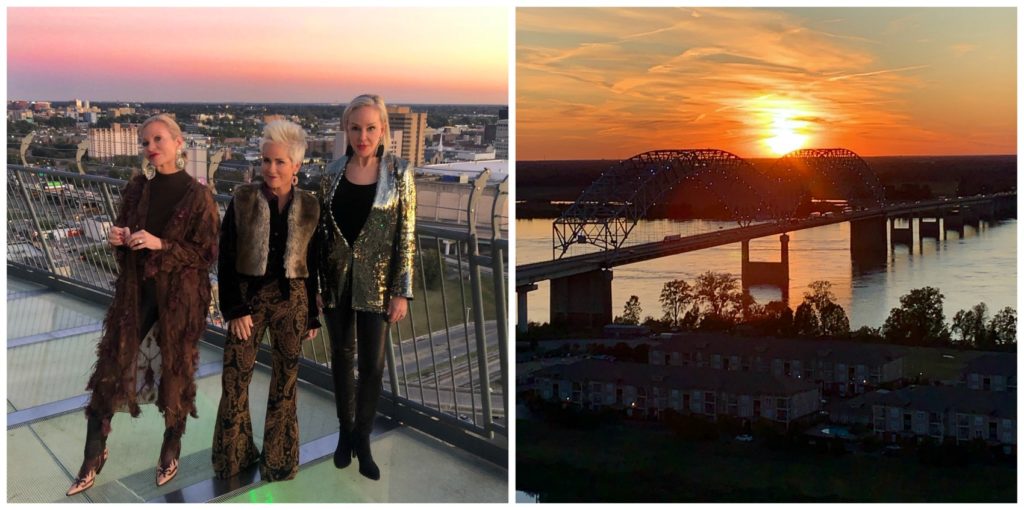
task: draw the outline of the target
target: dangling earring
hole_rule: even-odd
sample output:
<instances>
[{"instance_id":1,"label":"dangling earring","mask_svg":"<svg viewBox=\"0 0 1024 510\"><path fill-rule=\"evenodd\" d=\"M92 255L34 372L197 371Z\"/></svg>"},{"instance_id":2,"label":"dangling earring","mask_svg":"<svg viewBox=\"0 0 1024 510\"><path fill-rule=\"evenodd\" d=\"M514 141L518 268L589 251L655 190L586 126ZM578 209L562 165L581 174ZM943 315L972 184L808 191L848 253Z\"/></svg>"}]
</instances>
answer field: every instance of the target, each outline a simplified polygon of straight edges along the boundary
<instances>
[{"instance_id":1,"label":"dangling earring","mask_svg":"<svg viewBox=\"0 0 1024 510\"><path fill-rule=\"evenodd\" d=\"M186 165L184 155L184 151L180 151L176 159L175 164L178 170L184 170Z\"/></svg>"},{"instance_id":2,"label":"dangling earring","mask_svg":"<svg viewBox=\"0 0 1024 510\"><path fill-rule=\"evenodd\" d=\"M293 175L291 182L292 185L295 186L299 183L299 179L298 179L297 175Z\"/></svg>"},{"instance_id":3,"label":"dangling earring","mask_svg":"<svg viewBox=\"0 0 1024 510\"><path fill-rule=\"evenodd\" d=\"M378 147L376 153L376 155L378 158L383 156L384 152L384 147L382 142Z\"/></svg>"},{"instance_id":4,"label":"dangling earring","mask_svg":"<svg viewBox=\"0 0 1024 510\"><path fill-rule=\"evenodd\" d=\"M142 172L146 179L150 180L154 178L156 173L154 166L149 163L149 161L144 158L142 162Z\"/></svg>"},{"instance_id":5,"label":"dangling earring","mask_svg":"<svg viewBox=\"0 0 1024 510\"><path fill-rule=\"evenodd\" d=\"M354 151L351 145L347 145L346 147L345 156L347 157L351 157L354 155Z\"/></svg>"}]
</instances>

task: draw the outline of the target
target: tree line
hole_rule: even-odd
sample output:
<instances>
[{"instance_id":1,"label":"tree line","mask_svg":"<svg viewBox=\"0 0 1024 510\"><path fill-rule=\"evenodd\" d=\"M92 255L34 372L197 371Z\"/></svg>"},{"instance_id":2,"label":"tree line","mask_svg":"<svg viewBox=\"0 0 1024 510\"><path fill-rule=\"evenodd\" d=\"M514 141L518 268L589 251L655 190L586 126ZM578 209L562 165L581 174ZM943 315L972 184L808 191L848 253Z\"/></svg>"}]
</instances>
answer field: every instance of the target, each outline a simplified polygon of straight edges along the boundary
<instances>
[{"instance_id":1,"label":"tree line","mask_svg":"<svg viewBox=\"0 0 1024 510\"><path fill-rule=\"evenodd\" d=\"M839 305L828 281L812 281L795 311L779 300L762 305L740 287L739 279L732 274L709 271L699 275L691 281L676 279L664 283L659 299L662 315L659 320L650 315L641 319L643 309L637 296L630 296L624 306L622 315L615 317L616 324L645 325L656 331L672 330L737 331L767 336L829 338L919 346L944 346L985 350L1016 350L1016 309L1007 306L990 316L987 305L982 302L967 310L959 310L948 325L943 310L944 295L935 287L916 288L900 298L900 306L892 308L885 322L878 329L864 326L852 332L846 311Z\"/></svg>"}]
</instances>

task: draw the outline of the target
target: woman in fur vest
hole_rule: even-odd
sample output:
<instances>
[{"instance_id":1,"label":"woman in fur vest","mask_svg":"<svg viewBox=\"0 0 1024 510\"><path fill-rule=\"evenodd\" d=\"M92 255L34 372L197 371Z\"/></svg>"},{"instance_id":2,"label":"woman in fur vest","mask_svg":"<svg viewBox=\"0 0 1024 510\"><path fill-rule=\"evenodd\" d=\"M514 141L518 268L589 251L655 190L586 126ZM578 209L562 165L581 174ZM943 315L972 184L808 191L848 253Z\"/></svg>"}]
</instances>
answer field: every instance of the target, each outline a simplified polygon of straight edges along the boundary
<instances>
[{"instance_id":1,"label":"woman in fur vest","mask_svg":"<svg viewBox=\"0 0 1024 510\"><path fill-rule=\"evenodd\" d=\"M292 122L277 120L266 125L261 145L263 182L238 187L223 219L218 270L221 312L228 323L229 335L225 345L221 400L215 427L212 459L215 472L219 478L228 478L259 461L262 480L269 481L292 479L297 474L299 459L299 432L296 407L298 365L303 339L314 338L320 325L318 320L315 233L319 220L319 202L310 194L295 187L307 144L304 130ZM272 348L272 372L261 455L254 443L249 407L248 390L260 341L269 328Z\"/></svg>"},{"instance_id":2,"label":"woman in fur vest","mask_svg":"<svg viewBox=\"0 0 1024 510\"><path fill-rule=\"evenodd\" d=\"M333 459L339 470L349 465L353 456L358 457L360 474L374 480L380 479L380 471L371 455L369 441L381 389L388 325L405 317L412 297L416 202L412 166L389 152L390 135L387 108L378 95L363 95L354 99L344 111L341 124L347 138L347 154L328 166L321 185L323 250L321 272L326 324L331 342L331 358L337 408L340 425L339 441ZM359 384L356 388L354 358L358 349Z\"/></svg>"},{"instance_id":3,"label":"woman in fur vest","mask_svg":"<svg viewBox=\"0 0 1024 510\"><path fill-rule=\"evenodd\" d=\"M175 476L187 416L196 417L194 373L198 362L198 340L204 331L211 297L209 267L217 257L218 211L211 192L184 171L185 165L184 140L179 126L170 116L162 114L149 118L142 124L141 137L145 173L134 177L124 189L119 213L108 236L120 268L112 303L106 315L95 368L86 388L93 391L85 411L88 421L84 460L67 496L90 489L108 457L106 443L115 411L128 411L134 417L140 413L139 404L154 400L164 417L166 427L156 471L156 483L161 486Z\"/></svg>"}]
</instances>

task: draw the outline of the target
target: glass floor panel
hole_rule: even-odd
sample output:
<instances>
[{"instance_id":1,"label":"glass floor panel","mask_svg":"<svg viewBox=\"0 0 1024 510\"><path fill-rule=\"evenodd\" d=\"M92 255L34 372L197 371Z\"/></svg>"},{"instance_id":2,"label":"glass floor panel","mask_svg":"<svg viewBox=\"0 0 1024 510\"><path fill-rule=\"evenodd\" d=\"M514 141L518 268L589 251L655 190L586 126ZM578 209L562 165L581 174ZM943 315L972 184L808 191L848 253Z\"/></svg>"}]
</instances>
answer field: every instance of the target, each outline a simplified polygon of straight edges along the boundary
<instances>
[{"instance_id":1,"label":"glass floor panel","mask_svg":"<svg viewBox=\"0 0 1024 510\"><path fill-rule=\"evenodd\" d=\"M211 447L216 413L221 393L221 374L217 373L197 380L197 403L199 419L189 419L183 440L179 476L161 488L154 484L155 469L164 427L162 417L153 405L144 405L142 415L135 420L125 413L115 415L108 444L110 456L94 487L70 499L64 496L82 460L86 421L81 408L7 429L7 487L9 503L100 502L144 502L188 493L191 503L217 499L218 489L209 489L210 496L192 496L212 487ZM293 481L252 484L218 498L227 501L243 501L488 502L507 502L507 470L410 428L398 425L373 437L373 449L384 476L376 483L359 476L356 462L346 471L337 471L330 460L337 423L333 393L300 381L298 396L300 444L307 445L325 437L331 445L325 450L318 441L312 461L300 466L300 473ZM7 348L8 414L81 395L95 359L95 344L101 334L97 331ZM22 295L8 302L8 330L27 336L78 326L75 321L100 321L105 308L58 292L30 294L41 286L9 278L8 289ZM262 442L270 369L257 364L250 389L254 438L259 447ZM201 364L221 361L221 349L201 342Z\"/></svg>"},{"instance_id":2,"label":"glass floor panel","mask_svg":"<svg viewBox=\"0 0 1024 510\"><path fill-rule=\"evenodd\" d=\"M494 465L480 463L478 458L410 428L402 427L385 433L374 439L372 449L375 461L381 469L382 476L380 481L370 481L358 473L358 461L354 459L350 466L339 471L328 457L306 466L294 480L268 484L262 483L214 501L236 503L433 503L441 502L462 503L507 503L507 471Z\"/></svg>"},{"instance_id":3,"label":"glass floor panel","mask_svg":"<svg viewBox=\"0 0 1024 510\"><path fill-rule=\"evenodd\" d=\"M7 398L10 405L19 410L84 394L86 385L96 360L96 347L101 332L87 334L29 344L7 349ZM221 350L211 345L200 343L200 364L220 361L222 356Z\"/></svg>"},{"instance_id":4,"label":"glass floor panel","mask_svg":"<svg viewBox=\"0 0 1024 510\"><path fill-rule=\"evenodd\" d=\"M58 292L48 292L43 294L31 295L7 300L7 336L8 340L44 333L101 323L107 309Z\"/></svg>"}]
</instances>

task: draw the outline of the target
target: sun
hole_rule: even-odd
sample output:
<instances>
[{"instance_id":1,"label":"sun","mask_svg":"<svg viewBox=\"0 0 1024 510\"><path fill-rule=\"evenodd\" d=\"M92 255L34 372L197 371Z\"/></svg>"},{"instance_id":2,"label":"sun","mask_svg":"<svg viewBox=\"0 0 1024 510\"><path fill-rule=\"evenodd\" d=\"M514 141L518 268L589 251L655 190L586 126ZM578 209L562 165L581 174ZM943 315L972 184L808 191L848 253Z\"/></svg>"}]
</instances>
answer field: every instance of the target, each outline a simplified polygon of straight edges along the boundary
<instances>
[{"instance_id":1,"label":"sun","mask_svg":"<svg viewBox=\"0 0 1024 510\"><path fill-rule=\"evenodd\" d=\"M771 124L769 132L772 136L763 141L774 154L781 156L804 147L809 137L804 133L806 129L806 121L801 120L798 112L788 109L780 109L770 112Z\"/></svg>"}]
</instances>

